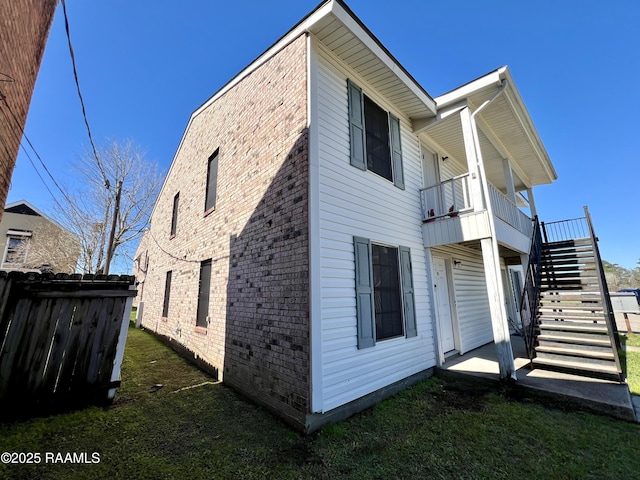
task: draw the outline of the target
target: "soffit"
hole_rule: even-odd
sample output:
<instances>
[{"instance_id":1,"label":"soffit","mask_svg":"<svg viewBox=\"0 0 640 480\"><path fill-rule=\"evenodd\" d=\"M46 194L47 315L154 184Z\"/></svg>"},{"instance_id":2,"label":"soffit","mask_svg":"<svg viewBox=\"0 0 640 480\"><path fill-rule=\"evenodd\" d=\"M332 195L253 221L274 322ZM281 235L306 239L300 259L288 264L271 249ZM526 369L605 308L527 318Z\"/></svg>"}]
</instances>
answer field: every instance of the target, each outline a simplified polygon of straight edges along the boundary
<instances>
[{"instance_id":1,"label":"soffit","mask_svg":"<svg viewBox=\"0 0 640 480\"><path fill-rule=\"evenodd\" d=\"M388 53L381 44L366 32L363 27L342 10L337 9L308 27L313 36L339 59L351 68L375 90L407 116L412 119L431 118L435 116L435 102Z\"/></svg>"}]
</instances>

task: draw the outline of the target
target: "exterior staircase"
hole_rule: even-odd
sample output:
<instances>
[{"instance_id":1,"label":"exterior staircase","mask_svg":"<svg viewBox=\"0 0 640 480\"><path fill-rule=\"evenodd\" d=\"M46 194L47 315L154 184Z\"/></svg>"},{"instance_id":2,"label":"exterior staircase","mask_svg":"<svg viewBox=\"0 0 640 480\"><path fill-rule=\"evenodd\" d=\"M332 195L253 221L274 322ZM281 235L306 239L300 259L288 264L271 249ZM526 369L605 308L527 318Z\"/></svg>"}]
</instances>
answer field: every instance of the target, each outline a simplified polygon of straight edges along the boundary
<instances>
[{"instance_id":1,"label":"exterior staircase","mask_svg":"<svg viewBox=\"0 0 640 480\"><path fill-rule=\"evenodd\" d=\"M618 354L619 340L595 237L588 212L585 206L586 217L548 224L542 224L542 236L539 240L538 255L533 268L535 274L531 280L535 285L533 289L529 284L529 324L525 335L532 367L565 371L581 375L609 378L623 381Z\"/></svg>"}]
</instances>

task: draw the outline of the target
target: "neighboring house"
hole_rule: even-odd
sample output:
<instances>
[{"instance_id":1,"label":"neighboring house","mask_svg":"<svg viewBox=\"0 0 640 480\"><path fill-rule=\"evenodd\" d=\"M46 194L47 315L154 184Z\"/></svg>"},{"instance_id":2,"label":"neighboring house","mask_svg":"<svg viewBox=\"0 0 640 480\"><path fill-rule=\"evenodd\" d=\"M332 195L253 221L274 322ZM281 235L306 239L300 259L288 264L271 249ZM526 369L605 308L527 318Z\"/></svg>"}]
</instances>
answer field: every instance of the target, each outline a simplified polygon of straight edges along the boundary
<instances>
[{"instance_id":1,"label":"neighboring house","mask_svg":"<svg viewBox=\"0 0 640 480\"><path fill-rule=\"evenodd\" d=\"M508 70L505 66L434 100L340 0L324 2L192 114L153 212L150 228L140 243L134 265L144 310L141 324L187 349L218 372L219 378L275 411L292 424L309 432L327 421L343 418L428 375L452 353L463 353L492 341L497 345L503 377L516 377L509 337L509 317L516 323L523 271L531 241L532 221L519 207L536 214L532 187L554 181L557 176Z\"/></svg>"},{"instance_id":2,"label":"neighboring house","mask_svg":"<svg viewBox=\"0 0 640 480\"><path fill-rule=\"evenodd\" d=\"M16 271L32 271L54 273L75 273L76 266L80 251L79 239L73 234L26 201L22 200L7 205L0 223L0 251L3 252L0 270Z\"/></svg>"},{"instance_id":3,"label":"neighboring house","mask_svg":"<svg viewBox=\"0 0 640 480\"><path fill-rule=\"evenodd\" d=\"M23 132L36 79L45 47L46 42L58 0L18 0L0 2L0 137L2 141L0 149L0 206L4 207ZM2 217L2 209L0 208L0 220Z\"/></svg>"}]
</instances>

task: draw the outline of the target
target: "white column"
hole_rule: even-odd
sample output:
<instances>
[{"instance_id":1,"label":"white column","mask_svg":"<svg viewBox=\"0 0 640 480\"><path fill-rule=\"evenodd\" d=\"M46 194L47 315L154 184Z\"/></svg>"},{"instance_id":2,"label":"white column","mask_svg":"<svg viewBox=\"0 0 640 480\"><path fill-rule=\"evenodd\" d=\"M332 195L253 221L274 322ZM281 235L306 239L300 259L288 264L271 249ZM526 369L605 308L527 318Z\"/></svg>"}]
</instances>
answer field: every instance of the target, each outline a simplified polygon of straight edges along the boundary
<instances>
[{"instance_id":1,"label":"white column","mask_svg":"<svg viewBox=\"0 0 640 480\"><path fill-rule=\"evenodd\" d=\"M537 210L535 202L535 200L532 187L531 187L527 189L527 196L528 200L532 219L533 218L537 216Z\"/></svg>"},{"instance_id":2,"label":"white column","mask_svg":"<svg viewBox=\"0 0 640 480\"><path fill-rule=\"evenodd\" d=\"M483 205L486 210L490 233L490 237L481 239L481 245L493 334L500 374L501 379L516 379L516 372L509 332L508 316L506 311L504 291L500 267L499 251L496 235L495 222L491 203L488 197L488 188L477 130L474 120L467 106L460 113L467 161L472 178L471 185L471 193L474 200L474 210L478 209L477 205Z\"/></svg>"}]
</instances>

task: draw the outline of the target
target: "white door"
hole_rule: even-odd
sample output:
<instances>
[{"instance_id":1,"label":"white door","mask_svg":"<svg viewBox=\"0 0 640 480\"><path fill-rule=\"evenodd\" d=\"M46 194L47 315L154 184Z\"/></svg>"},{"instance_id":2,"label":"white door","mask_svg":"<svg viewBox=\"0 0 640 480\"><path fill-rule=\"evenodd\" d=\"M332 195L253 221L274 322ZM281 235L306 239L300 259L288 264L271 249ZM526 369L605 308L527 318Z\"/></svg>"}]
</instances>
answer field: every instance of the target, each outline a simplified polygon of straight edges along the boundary
<instances>
[{"instance_id":1,"label":"white door","mask_svg":"<svg viewBox=\"0 0 640 480\"><path fill-rule=\"evenodd\" d=\"M430 150L423 144L421 146L423 167L424 183L424 187L428 187L439 183L439 177L437 159L437 155Z\"/></svg>"},{"instance_id":2,"label":"white door","mask_svg":"<svg viewBox=\"0 0 640 480\"><path fill-rule=\"evenodd\" d=\"M451 309L446 263L443 258L433 257L434 280L435 300L437 317L439 326L440 342L443 353L446 353L455 349L453 321Z\"/></svg>"},{"instance_id":3,"label":"white door","mask_svg":"<svg viewBox=\"0 0 640 480\"><path fill-rule=\"evenodd\" d=\"M509 266L511 292L515 310L515 320L517 325L521 326L522 324L520 316L521 304L521 300L524 288L524 272L522 266Z\"/></svg>"}]
</instances>

